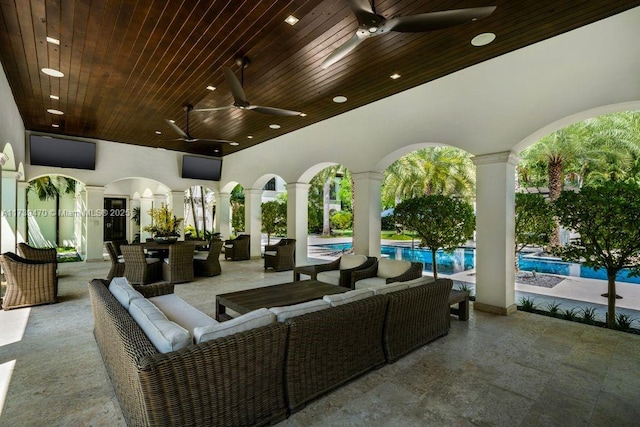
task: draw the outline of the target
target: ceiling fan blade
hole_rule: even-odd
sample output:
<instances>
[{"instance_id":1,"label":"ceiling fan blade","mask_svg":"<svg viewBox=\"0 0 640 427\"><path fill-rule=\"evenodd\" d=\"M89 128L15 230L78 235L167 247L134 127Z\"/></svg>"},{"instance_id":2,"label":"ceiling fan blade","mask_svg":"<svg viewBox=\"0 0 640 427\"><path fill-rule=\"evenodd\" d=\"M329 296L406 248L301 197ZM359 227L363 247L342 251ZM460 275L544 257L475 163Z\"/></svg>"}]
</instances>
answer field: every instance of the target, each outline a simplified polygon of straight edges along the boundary
<instances>
[{"instance_id":1,"label":"ceiling fan blade","mask_svg":"<svg viewBox=\"0 0 640 427\"><path fill-rule=\"evenodd\" d=\"M214 139L198 138L194 140L198 142L206 142L222 144L229 144L234 141L222 140Z\"/></svg>"},{"instance_id":2,"label":"ceiling fan blade","mask_svg":"<svg viewBox=\"0 0 640 427\"><path fill-rule=\"evenodd\" d=\"M333 51L331 54L326 57L322 63L321 67L325 69L337 62L343 58L356 48L361 42L370 36L369 32L358 30L352 38Z\"/></svg>"},{"instance_id":3,"label":"ceiling fan blade","mask_svg":"<svg viewBox=\"0 0 640 427\"><path fill-rule=\"evenodd\" d=\"M235 104L241 105L248 104L246 100L246 96L240 82L233 72L229 67L223 66L223 71L225 78L234 98Z\"/></svg>"},{"instance_id":4,"label":"ceiling fan blade","mask_svg":"<svg viewBox=\"0 0 640 427\"><path fill-rule=\"evenodd\" d=\"M299 116L300 112L296 111L288 110L272 107L261 106L251 105L246 109L252 110L259 113L275 115L284 116Z\"/></svg>"},{"instance_id":5,"label":"ceiling fan blade","mask_svg":"<svg viewBox=\"0 0 640 427\"><path fill-rule=\"evenodd\" d=\"M387 20L384 26L388 31L405 32L424 32L437 30L470 22L474 20L483 18L492 14L497 6L487 6L489 7L470 8L444 11L398 17Z\"/></svg>"},{"instance_id":6,"label":"ceiling fan blade","mask_svg":"<svg viewBox=\"0 0 640 427\"><path fill-rule=\"evenodd\" d=\"M368 24L372 19L376 20L376 16L373 10L371 3L367 0L347 0L348 5L352 10L356 17L358 21L359 25Z\"/></svg>"},{"instance_id":7,"label":"ceiling fan blade","mask_svg":"<svg viewBox=\"0 0 640 427\"><path fill-rule=\"evenodd\" d=\"M204 112L215 111L226 110L234 108L233 104L229 106L220 107L208 108L195 109L192 111L197 112Z\"/></svg>"},{"instance_id":8,"label":"ceiling fan blade","mask_svg":"<svg viewBox=\"0 0 640 427\"><path fill-rule=\"evenodd\" d=\"M174 123L171 121L167 119L165 119L169 126L184 139L190 139L190 138L187 133L186 133L179 127Z\"/></svg>"}]
</instances>

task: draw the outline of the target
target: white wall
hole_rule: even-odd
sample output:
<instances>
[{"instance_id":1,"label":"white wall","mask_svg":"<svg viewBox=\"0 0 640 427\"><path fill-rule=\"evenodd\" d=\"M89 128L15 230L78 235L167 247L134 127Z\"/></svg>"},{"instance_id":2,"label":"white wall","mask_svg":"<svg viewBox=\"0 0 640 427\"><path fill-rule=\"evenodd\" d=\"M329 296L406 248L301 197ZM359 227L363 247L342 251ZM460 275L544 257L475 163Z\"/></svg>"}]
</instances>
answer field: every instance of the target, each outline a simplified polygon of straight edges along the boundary
<instances>
[{"instance_id":1,"label":"white wall","mask_svg":"<svg viewBox=\"0 0 640 427\"><path fill-rule=\"evenodd\" d=\"M7 142L11 144L15 158L11 159L13 163L7 163L3 169L17 170L17 166L20 162L24 163L25 155L24 139L25 131L24 125L15 102L2 65L0 65L0 148L4 147Z\"/></svg>"}]
</instances>

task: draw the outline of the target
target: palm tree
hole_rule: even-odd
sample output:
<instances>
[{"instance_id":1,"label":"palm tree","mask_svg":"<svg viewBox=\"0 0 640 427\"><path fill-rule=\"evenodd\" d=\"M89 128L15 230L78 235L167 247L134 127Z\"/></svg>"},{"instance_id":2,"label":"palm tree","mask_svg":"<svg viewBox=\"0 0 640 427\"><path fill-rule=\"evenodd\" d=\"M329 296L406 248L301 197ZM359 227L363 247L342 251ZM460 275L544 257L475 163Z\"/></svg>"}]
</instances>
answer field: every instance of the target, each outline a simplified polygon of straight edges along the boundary
<instances>
[{"instance_id":1,"label":"palm tree","mask_svg":"<svg viewBox=\"0 0 640 427\"><path fill-rule=\"evenodd\" d=\"M38 178L31 180L26 191L32 191L40 201L55 199L55 236L56 234L55 241L56 245L59 245L59 222L60 196L66 194L71 194L75 193L76 183L75 179L57 175L51 175Z\"/></svg>"},{"instance_id":2,"label":"palm tree","mask_svg":"<svg viewBox=\"0 0 640 427\"><path fill-rule=\"evenodd\" d=\"M348 171L343 165L333 165L322 170L312 179L311 184L313 186L322 186L323 223L322 236L330 236L330 193L332 184L334 184L336 177L342 175L346 180L351 178L347 177ZM353 204L353 194L352 196L352 206ZM353 184L352 186L352 192L353 190Z\"/></svg>"},{"instance_id":3,"label":"palm tree","mask_svg":"<svg viewBox=\"0 0 640 427\"><path fill-rule=\"evenodd\" d=\"M399 159L390 165L386 170L382 188L383 206L393 206L398 202L405 199L436 194L445 195L452 195L468 199L474 196L475 190L475 172L470 154L453 147L432 147L418 150Z\"/></svg>"}]
</instances>

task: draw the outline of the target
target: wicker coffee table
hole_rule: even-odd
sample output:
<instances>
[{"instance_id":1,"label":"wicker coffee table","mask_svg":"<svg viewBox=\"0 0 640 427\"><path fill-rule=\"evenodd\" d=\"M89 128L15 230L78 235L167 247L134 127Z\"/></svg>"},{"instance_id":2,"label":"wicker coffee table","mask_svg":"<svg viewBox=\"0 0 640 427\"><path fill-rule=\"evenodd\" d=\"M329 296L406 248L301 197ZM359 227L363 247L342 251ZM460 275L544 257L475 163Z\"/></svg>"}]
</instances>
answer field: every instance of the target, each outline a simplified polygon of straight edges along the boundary
<instances>
[{"instance_id":1,"label":"wicker coffee table","mask_svg":"<svg viewBox=\"0 0 640 427\"><path fill-rule=\"evenodd\" d=\"M219 321L227 320L231 318L226 312L227 307L228 308L240 314L244 314L257 309L291 305L321 298L325 295L341 293L351 290L344 287L332 285L314 280L301 281L270 286L222 294L216 296L216 319Z\"/></svg>"}]
</instances>

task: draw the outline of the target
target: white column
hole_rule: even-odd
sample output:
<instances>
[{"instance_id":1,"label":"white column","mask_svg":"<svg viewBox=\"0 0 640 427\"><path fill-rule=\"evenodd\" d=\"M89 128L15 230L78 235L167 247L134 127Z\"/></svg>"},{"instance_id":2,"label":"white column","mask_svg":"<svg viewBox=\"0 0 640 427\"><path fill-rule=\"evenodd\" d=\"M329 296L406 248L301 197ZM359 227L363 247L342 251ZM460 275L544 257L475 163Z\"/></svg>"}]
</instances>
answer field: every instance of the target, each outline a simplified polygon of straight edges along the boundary
<instances>
[{"instance_id":1,"label":"white column","mask_svg":"<svg viewBox=\"0 0 640 427\"><path fill-rule=\"evenodd\" d=\"M147 238L153 237L150 233L143 230L145 226L150 226L152 223L152 219L149 214L149 210L153 207L153 199L148 197L140 197L140 241L145 242Z\"/></svg>"},{"instance_id":2,"label":"white column","mask_svg":"<svg viewBox=\"0 0 640 427\"><path fill-rule=\"evenodd\" d=\"M476 225L476 301L473 309L506 315L513 313L518 309L515 303L515 270L514 266L515 254L515 170L517 156L510 151L474 157L473 160L476 166L476 208L477 212Z\"/></svg>"},{"instance_id":3,"label":"white column","mask_svg":"<svg viewBox=\"0 0 640 427\"><path fill-rule=\"evenodd\" d=\"M307 183L290 183L286 185L287 193L287 237L296 239L296 251L295 256L296 265L304 265L308 263L308 249L307 245L308 227L308 194L310 185Z\"/></svg>"},{"instance_id":4,"label":"white column","mask_svg":"<svg viewBox=\"0 0 640 427\"><path fill-rule=\"evenodd\" d=\"M92 186L86 186L86 213L87 217L85 233L86 243L86 261L103 261L104 227L104 218L102 214L104 207L104 187Z\"/></svg>"},{"instance_id":5,"label":"white column","mask_svg":"<svg viewBox=\"0 0 640 427\"><path fill-rule=\"evenodd\" d=\"M27 211L26 213L27 205L27 191L29 183L25 181L18 181L17 184L17 200L16 204L17 208L17 218L16 216L17 224L17 243L23 242L27 242Z\"/></svg>"},{"instance_id":6,"label":"white column","mask_svg":"<svg viewBox=\"0 0 640 427\"><path fill-rule=\"evenodd\" d=\"M383 178L383 174L375 172L361 172L352 174L354 185L354 253L370 256L380 257L381 233L381 185Z\"/></svg>"},{"instance_id":7,"label":"white column","mask_svg":"<svg viewBox=\"0 0 640 427\"><path fill-rule=\"evenodd\" d=\"M230 201L231 193L220 193L216 195L216 226L215 230L220 233L223 239L229 239L231 235L231 205Z\"/></svg>"},{"instance_id":8,"label":"white column","mask_svg":"<svg viewBox=\"0 0 640 427\"><path fill-rule=\"evenodd\" d=\"M262 189L244 189L245 199L245 233L250 235L250 254L252 258L257 258L261 257L261 233L262 235L261 209Z\"/></svg>"},{"instance_id":9,"label":"white column","mask_svg":"<svg viewBox=\"0 0 640 427\"><path fill-rule=\"evenodd\" d=\"M15 171L2 171L1 194L1 205L3 214L2 218L0 236L1 240L0 249L2 253L7 252L16 252L17 242L17 198L17 177L18 173Z\"/></svg>"},{"instance_id":10,"label":"white column","mask_svg":"<svg viewBox=\"0 0 640 427\"><path fill-rule=\"evenodd\" d=\"M184 218L185 214L184 203L185 194L184 191L171 191L169 195L169 207L173 213L177 218ZM184 232L184 221L183 221L180 228L180 239L184 240L185 233Z\"/></svg>"}]
</instances>

